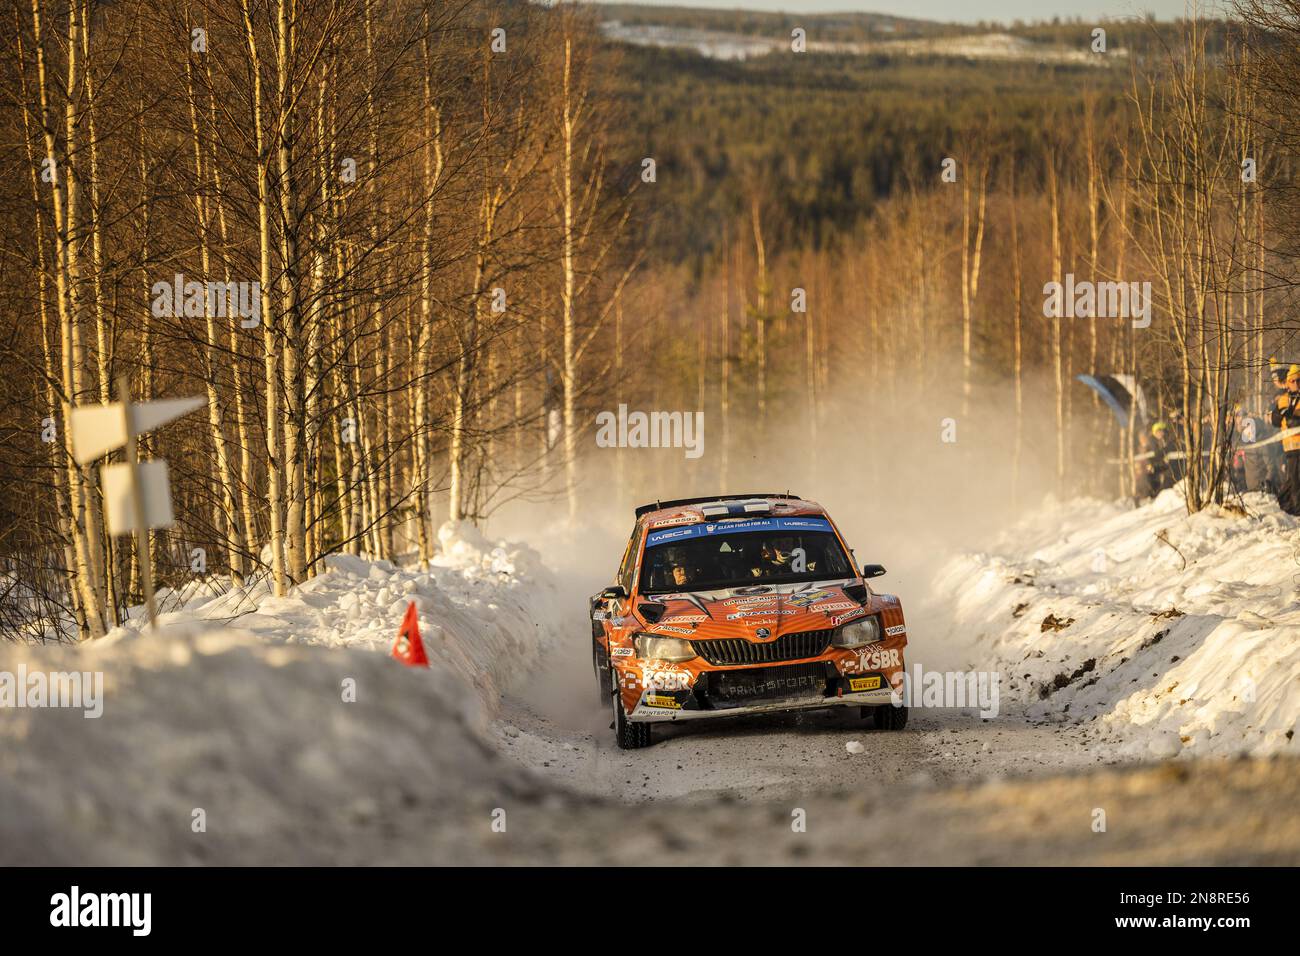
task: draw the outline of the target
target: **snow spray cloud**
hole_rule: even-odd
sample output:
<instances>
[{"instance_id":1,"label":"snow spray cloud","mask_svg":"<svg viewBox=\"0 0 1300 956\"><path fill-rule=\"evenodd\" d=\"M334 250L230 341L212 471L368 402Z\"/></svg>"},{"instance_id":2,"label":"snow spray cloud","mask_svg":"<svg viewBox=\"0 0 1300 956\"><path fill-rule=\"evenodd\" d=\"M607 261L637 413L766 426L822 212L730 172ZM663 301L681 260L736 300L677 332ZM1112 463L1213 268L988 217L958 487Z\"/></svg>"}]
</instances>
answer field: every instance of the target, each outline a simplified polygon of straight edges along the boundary
<instances>
[{"instance_id":1,"label":"snow spray cloud","mask_svg":"<svg viewBox=\"0 0 1300 956\"><path fill-rule=\"evenodd\" d=\"M894 705L912 708L978 708L980 717L988 720L999 715L1001 673L994 671L949 671L925 670L920 663L915 663L910 674L903 670L895 677L892 698Z\"/></svg>"},{"instance_id":2,"label":"snow spray cloud","mask_svg":"<svg viewBox=\"0 0 1300 956\"><path fill-rule=\"evenodd\" d=\"M627 404L619 404L617 412L603 411L596 415L596 445L603 448L684 448L686 459L699 459L704 452L704 412L633 411L629 413Z\"/></svg>"},{"instance_id":3,"label":"snow spray cloud","mask_svg":"<svg viewBox=\"0 0 1300 956\"><path fill-rule=\"evenodd\" d=\"M17 672L0 671L0 708L56 708L83 709L83 718L92 719L99 718L103 712L103 672L61 672L27 671L26 665L20 665Z\"/></svg>"}]
</instances>

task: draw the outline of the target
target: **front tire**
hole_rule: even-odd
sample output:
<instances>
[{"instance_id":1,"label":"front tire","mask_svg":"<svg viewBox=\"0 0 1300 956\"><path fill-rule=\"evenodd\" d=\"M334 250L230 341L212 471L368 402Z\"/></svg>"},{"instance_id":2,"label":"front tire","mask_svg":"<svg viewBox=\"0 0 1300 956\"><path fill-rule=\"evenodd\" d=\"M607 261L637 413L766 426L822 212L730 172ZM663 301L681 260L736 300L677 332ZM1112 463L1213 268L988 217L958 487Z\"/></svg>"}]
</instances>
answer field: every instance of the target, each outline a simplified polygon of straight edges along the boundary
<instances>
[{"instance_id":1,"label":"front tire","mask_svg":"<svg viewBox=\"0 0 1300 956\"><path fill-rule=\"evenodd\" d=\"M891 731L901 731L906 727L908 716L908 709L905 705L896 707L892 703L872 708L873 712L872 717L875 727L880 730Z\"/></svg>"},{"instance_id":2,"label":"front tire","mask_svg":"<svg viewBox=\"0 0 1300 956\"><path fill-rule=\"evenodd\" d=\"M622 703L621 693L612 692L611 697L614 714L614 727L617 745L620 749L627 750L644 748L651 745L651 727L649 723L635 723L628 720Z\"/></svg>"}]
</instances>

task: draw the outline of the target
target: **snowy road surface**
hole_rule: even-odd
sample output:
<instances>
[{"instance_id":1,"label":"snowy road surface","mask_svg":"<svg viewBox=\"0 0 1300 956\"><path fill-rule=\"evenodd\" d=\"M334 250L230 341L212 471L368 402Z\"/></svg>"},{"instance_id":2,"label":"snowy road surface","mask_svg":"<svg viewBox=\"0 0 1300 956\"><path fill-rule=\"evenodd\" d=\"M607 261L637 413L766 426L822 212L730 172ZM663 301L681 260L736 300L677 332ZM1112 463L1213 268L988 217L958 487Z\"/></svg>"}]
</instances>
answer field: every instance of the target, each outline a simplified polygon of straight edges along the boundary
<instances>
[{"instance_id":1,"label":"snowy road surface","mask_svg":"<svg viewBox=\"0 0 1300 956\"><path fill-rule=\"evenodd\" d=\"M653 747L635 752L615 749L609 710L598 708L587 649L579 639L561 646L522 690L505 696L496 734L502 752L557 784L584 794L630 800L684 797L798 801L871 783L925 787L974 782L1010 775L1032 775L1095 767L1103 759L1087 747L1085 732L1068 725L1035 724L1019 716L983 720L973 711L912 709L904 732L877 731L852 708L655 726ZM856 740L864 751L852 755L845 746Z\"/></svg>"}]
</instances>

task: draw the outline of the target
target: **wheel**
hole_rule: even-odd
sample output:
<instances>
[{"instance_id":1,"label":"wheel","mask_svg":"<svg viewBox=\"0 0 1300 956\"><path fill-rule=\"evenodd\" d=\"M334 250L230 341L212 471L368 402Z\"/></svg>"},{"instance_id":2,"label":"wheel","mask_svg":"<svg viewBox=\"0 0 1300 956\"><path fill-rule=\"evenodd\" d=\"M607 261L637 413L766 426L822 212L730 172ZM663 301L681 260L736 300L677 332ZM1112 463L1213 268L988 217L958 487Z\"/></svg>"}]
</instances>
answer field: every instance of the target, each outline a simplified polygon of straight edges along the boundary
<instances>
[{"instance_id":1,"label":"wheel","mask_svg":"<svg viewBox=\"0 0 1300 956\"><path fill-rule=\"evenodd\" d=\"M620 693L611 692L611 697L614 714L614 727L617 745L621 749L637 749L648 747L651 743L651 727L649 723L635 723L628 720L624 710Z\"/></svg>"},{"instance_id":2,"label":"wheel","mask_svg":"<svg viewBox=\"0 0 1300 956\"><path fill-rule=\"evenodd\" d=\"M895 707L892 703L871 708L873 712L872 717L875 727L881 730L897 731L902 730L906 727L908 716L908 708L904 706Z\"/></svg>"},{"instance_id":3,"label":"wheel","mask_svg":"<svg viewBox=\"0 0 1300 956\"><path fill-rule=\"evenodd\" d=\"M608 658L604 650L599 643L593 642L593 665L598 685L599 702L602 707L607 704L613 692L613 686L612 669L608 662Z\"/></svg>"}]
</instances>

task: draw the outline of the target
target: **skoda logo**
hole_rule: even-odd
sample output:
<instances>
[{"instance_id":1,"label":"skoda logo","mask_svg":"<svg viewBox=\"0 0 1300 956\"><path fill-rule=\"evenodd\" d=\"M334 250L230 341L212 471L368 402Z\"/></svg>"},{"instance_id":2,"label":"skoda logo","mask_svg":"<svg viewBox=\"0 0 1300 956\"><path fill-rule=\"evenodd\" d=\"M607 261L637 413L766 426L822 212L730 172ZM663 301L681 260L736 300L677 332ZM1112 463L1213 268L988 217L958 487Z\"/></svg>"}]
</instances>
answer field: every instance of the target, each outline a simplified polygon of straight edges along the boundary
<instances>
[{"instance_id":1,"label":"skoda logo","mask_svg":"<svg viewBox=\"0 0 1300 956\"><path fill-rule=\"evenodd\" d=\"M764 627L756 629L756 637L760 639L765 639L769 637L771 633L769 628Z\"/></svg>"}]
</instances>

